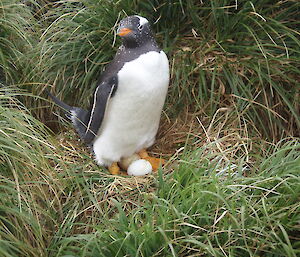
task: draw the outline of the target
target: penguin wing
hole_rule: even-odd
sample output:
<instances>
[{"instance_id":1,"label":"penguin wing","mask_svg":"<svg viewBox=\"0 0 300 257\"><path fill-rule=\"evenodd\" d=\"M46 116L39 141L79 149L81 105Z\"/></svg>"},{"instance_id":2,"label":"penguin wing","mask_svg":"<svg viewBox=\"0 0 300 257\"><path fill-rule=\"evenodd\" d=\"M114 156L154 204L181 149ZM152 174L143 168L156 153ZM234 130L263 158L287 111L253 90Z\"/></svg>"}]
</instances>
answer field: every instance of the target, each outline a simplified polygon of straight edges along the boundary
<instances>
[{"instance_id":1,"label":"penguin wing","mask_svg":"<svg viewBox=\"0 0 300 257\"><path fill-rule=\"evenodd\" d=\"M117 88L118 81L116 76L115 76L102 82L96 89L93 96L92 107L87 111L83 109L77 107L73 107L71 111L71 119L76 130L80 136L87 144L91 144L94 139L97 135L98 131L101 126L109 100L114 94Z\"/></svg>"}]
</instances>

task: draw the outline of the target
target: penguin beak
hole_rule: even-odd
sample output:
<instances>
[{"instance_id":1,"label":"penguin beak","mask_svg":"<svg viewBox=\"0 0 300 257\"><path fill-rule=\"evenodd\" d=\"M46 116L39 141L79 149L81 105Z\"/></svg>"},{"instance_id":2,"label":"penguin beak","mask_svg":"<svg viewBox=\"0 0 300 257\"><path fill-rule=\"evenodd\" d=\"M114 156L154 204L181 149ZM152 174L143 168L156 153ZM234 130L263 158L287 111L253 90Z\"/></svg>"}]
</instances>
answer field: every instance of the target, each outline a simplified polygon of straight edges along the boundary
<instances>
[{"instance_id":1,"label":"penguin beak","mask_svg":"<svg viewBox=\"0 0 300 257\"><path fill-rule=\"evenodd\" d=\"M132 30L128 28L124 27L126 28L120 28L117 30L117 34L122 37L123 36L125 36L131 32L132 32Z\"/></svg>"}]
</instances>

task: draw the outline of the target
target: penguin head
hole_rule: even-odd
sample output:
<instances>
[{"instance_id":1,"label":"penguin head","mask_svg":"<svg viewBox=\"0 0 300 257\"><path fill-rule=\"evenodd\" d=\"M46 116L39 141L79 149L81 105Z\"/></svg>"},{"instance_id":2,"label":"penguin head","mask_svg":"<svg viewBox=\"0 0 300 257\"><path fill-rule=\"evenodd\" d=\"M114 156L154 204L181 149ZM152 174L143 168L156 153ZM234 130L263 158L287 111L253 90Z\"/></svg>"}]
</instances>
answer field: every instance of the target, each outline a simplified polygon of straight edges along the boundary
<instances>
[{"instance_id":1,"label":"penguin head","mask_svg":"<svg viewBox=\"0 0 300 257\"><path fill-rule=\"evenodd\" d=\"M135 16L130 16L125 18L120 21L117 33L121 38L123 42L124 45L128 47L137 47L142 45L149 41L154 40L152 34L152 33L149 22L146 18L140 16L134 15Z\"/></svg>"}]
</instances>

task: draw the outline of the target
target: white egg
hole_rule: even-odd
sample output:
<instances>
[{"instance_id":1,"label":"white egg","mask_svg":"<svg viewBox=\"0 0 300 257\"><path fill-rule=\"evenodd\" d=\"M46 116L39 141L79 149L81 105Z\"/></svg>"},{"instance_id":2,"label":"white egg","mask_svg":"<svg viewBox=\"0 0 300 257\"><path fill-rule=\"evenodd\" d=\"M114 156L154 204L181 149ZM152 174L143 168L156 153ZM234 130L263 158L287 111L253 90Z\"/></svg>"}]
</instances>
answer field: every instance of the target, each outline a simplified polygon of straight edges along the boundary
<instances>
[{"instance_id":1,"label":"white egg","mask_svg":"<svg viewBox=\"0 0 300 257\"><path fill-rule=\"evenodd\" d=\"M133 154L133 155L129 157L123 158L120 160L119 165L123 170L127 170L131 163L132 163L137 160L141 159L139 155L137 154Z\"/></svg>"},{"instance_id":2,"label":"white egg","mask_svg":"<svg viewBox=\"0 0 300 257\"><path fill-rule=\"evenodd\" d=\"M152 167L149 161L142 159L134 161L130 164L127 170L128 175L137 176L142 176L148 174L152 172Z\"/></svg>"}]
</instances>

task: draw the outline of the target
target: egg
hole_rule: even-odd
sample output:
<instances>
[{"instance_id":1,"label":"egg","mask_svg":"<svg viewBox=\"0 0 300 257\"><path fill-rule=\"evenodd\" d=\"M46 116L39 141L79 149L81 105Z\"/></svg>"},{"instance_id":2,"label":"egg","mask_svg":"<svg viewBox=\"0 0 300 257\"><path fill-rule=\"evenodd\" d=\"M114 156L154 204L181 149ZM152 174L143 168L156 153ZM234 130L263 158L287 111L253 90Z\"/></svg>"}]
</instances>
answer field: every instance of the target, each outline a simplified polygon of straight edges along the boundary
<instances>
[{"instance_id":1,"label":"egg","mask_svg":"<svg viewBox=\"0 0 300 257\"><path fill-rule=\"evenodd\" d=\"M127 170L131 163L137 160L141 159L139 155L137 154L132 154L134 155L124 158L123 157L119 163L119 165L123 170Z\"/></svg>"},{"instance_id":2,"label":"egg","mask_svg":"<svg viewBox=\"0 0 300 257\"><path fill-rule=\"evenodd\" d=\"M129 166L127 170L128 175L137 176L143 176L152 172L152 167L149 161L142 159L138 159L140 160L133 161Z\"/></svg>"}]
</instances>

